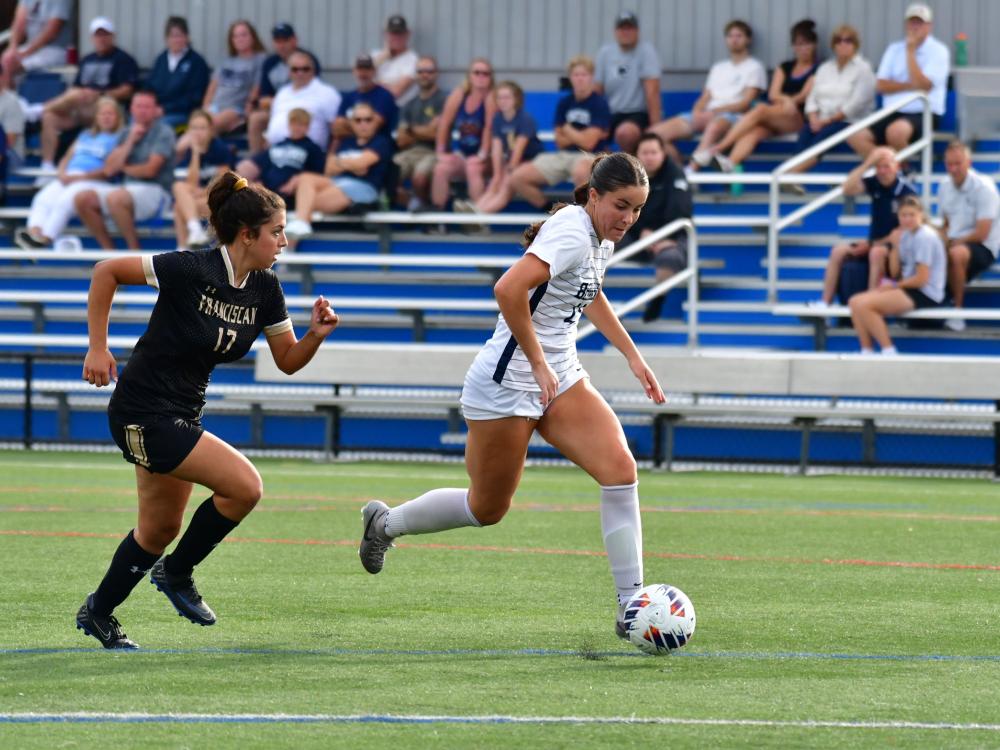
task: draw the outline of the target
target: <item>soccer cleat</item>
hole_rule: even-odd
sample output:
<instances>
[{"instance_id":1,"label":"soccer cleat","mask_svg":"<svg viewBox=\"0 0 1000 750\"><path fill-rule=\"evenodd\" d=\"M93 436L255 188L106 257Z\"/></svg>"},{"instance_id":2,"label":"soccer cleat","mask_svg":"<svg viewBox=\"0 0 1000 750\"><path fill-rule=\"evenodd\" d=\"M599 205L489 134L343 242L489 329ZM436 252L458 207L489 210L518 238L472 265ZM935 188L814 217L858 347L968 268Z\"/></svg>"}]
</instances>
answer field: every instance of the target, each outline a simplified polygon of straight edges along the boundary
<instances>
[{"instance_id":1,"label":"soccer cleat","mask_svg":"<svg viewBox=\"0 0 1000 750\"><path fill-rule=\"evenodd\" d=\"M121 625L113 615L103 616L98 615L92 611L93 594L90 594L76 615L76 627L87 635L95 637L105 649L114 650L133 650L139 648L137 644L128 638L122 629Z\"/></svg>"},{"instance_id":2,"label":"soccer cleat","mask_svg":"<svg viewBox=\"0 0 1000 750\"><path fill-rule=\"evenodd\" d=\"M192 622L204 626L213 625L217 619L215 614L212 610L203 600L197 589L191 576L172 576L165 570L163 558L154 564L150 572L151 583L160 591L166 595L180 616L184 616Z\"/></svg>"},{"instance_id":3,"label":"soccer cleat","mask_svg":"<svg viewBox=\"0 0 1000 750\"><path fill-rule=\"evenodd\" d=\"M373 500L366 504L362 510L363 535L359 548L359 554L362 564L366 571L372 574L376 574L380 572L383 566L386 551L393 546L391 539L384 534L384 517L389 511L389 507L382 501Z\"/></svg>"}]
</instances>

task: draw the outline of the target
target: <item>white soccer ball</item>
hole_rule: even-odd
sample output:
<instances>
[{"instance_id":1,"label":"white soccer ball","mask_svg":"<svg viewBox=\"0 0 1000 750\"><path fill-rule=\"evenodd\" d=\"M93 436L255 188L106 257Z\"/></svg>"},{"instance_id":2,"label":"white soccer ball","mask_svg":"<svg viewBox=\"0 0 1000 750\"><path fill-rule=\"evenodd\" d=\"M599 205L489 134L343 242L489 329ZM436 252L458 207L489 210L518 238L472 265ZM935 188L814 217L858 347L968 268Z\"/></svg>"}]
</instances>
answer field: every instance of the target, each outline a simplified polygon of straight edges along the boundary
<instances>
[{"instance_id":1,"label":"white soccer ball","mask_svg":"<svg viewBox=\"0 0 1000 750\"><path fill-rule=\"evenodd\" d=\"M623 618L629 641L643 652L660 656L683 646L690 640L695 630L696 620L694 608L688 596L678 588L665 584L654 584L639 590L627 603Z\"/></svg>"}]
</instances>

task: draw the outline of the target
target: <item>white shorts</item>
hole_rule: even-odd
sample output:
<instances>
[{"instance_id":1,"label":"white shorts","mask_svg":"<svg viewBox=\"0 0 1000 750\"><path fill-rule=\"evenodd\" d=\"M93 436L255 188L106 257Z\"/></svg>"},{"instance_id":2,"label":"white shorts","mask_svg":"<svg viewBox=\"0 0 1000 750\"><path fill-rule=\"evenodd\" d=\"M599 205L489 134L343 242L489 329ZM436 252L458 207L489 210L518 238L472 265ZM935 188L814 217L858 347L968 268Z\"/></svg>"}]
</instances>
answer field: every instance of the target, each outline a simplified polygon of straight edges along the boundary
<instances>
[{"instance_id":1,"label":"white shorts","mask_svg":"<svg viewBox=\"0 0 1000 750\"><path fill-rule=\"evenodd\" d=\"M473 421L499 419L509 417L524 417L535 420L541 419L544 411L541 405L540 392L520 390L498 384L489 375L473 365L466 374L460 400L463 415L465 419ZM590 376L580 364L566 374L560 382L557 397L581 380Z\"/></svg>"},{"instance_id":2,"label":"white shorts","mask_svg":"<svg viewBox=\"0 0 1000 750\"><path fill-rule=\"evenodd\" d=\"M54 45L48 45L37 50L30 55L21 59L21 65L25 71L43 70L67 64L66 63L66 48Z\"/></svg>"},{"instance_id":3,"label":"white shorts","mask_svg":"<svg viewBox=\"0 0 1000 750\"><path fill-rule=\"evenodd\" d=\"M134 220L138 222L146 221L159 216L170 205L171 197L160 184L151 182L141 183L132 182L120 185L107 185L105 189L97 190L100 199L102 211L109 216L107 197L110 192L117 189L124 189L131 196L134 207Z\"/></svg>"}]
</instances>

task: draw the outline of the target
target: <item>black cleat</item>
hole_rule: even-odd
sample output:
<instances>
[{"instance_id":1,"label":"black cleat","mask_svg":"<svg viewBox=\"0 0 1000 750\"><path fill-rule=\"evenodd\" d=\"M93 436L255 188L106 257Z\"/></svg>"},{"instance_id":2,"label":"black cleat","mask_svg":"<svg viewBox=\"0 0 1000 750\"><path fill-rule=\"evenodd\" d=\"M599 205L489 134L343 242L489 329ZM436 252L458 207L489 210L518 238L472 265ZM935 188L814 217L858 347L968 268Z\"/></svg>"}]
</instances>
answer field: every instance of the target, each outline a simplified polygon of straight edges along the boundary
<instances>
[{"instance_id":1,"label":"black cleat","mask_svg":"<svg viewBox=\"0 0 1000 750\"><path fill-rule=\"evenodd\" d=\"M384 529L384 517L389 511L389 507L382 501L373 500L364 506L362 510L363 535L359 548L359 554L362 564L366 571L372 574L377 574L382 570L386 551L393 547L391 539L378 531L380 528Z\"/></svg>"},{"instance_id":2,"label":"black cleat","mask_svg":"<svg viewBox=\"0 0 1000 750\"><path fill-rule=\"evenodd\" d=\"M150 571L151 583L160 591L165 594L175 608L179 615L185 617L194 623L204 626L213 625L216 621L216 615L209 606L205 604L195 585L192 576L173 576L166 572L164 565L164 560L160 559L155 563Z\"/></svg>"},{"instance_id":3,"label":"black cleat","mask_svg":"<svg viewBox=\"0 0 1000 750\"><path fill-rule=\"evenodd\" d=\"M76 627L85 633L98 639L105 649L131 650L138 649L138 645L127 637L118 621L113 615L101 616L93 612L91 608L93 597L91 593L76 614Z\"/></svg>"}]
</instances>

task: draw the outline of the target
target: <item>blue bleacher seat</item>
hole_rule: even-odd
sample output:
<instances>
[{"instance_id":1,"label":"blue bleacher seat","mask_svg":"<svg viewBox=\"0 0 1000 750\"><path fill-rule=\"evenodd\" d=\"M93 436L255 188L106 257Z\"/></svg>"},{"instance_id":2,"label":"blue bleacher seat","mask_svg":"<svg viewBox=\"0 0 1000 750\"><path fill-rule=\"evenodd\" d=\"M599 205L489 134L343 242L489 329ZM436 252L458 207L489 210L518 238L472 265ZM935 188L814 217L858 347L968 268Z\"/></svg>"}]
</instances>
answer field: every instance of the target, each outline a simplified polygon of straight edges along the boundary
<instances>
[{"instance_id":1,"label":"blue bleacher seat","mask_svg":"<svg viewBox=\"0 0 1000 750\"><path fill-rule=\"evenodd\" d=\"M43 71L33 71L25 75L18 87L18 94L31 104L43 103L59 95L66 89L66 84L60 74Z\"/></svg>"}]
</instances>

